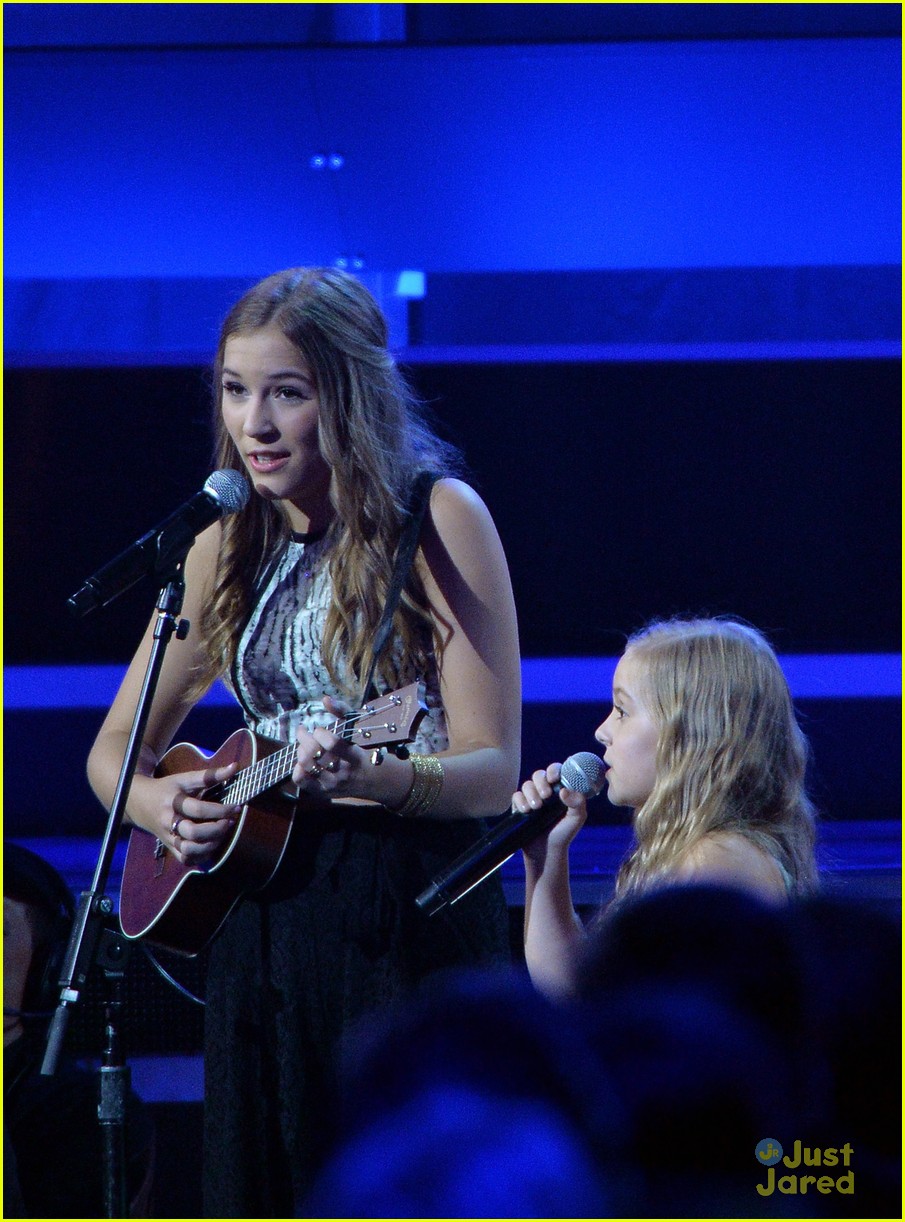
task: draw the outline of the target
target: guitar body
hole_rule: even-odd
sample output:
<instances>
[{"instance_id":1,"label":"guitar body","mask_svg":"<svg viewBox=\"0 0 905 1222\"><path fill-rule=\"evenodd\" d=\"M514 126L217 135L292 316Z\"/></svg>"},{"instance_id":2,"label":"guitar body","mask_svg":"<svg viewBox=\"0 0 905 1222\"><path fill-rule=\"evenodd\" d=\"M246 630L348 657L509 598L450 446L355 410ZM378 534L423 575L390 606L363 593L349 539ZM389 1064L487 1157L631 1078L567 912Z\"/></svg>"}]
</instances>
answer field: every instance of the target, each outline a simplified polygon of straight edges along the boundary
<instances>
[{"instance_id":1,"label":"guitar body","mask_svg":"<svg viewBox=\"0 0 905 1222\"><path fill-rule=\"evenodd\" d=\"M130 833L120 896L120 923L125 937L147 941L188 956L195 956L211 941L243 894L262 888L273 876L285 851L297 804L275 791L258 796L244 808L217 861L204 869L184 865L149 832L135 827ZM165 775L237 762L243 769L286 746L245 729L235 731L212 757L188 743L175 744L162 758L155 774Z\"/></svg>"},{"instance_id":2,"label":"guitar body","mask_svg":"<svg viewBox=\"0 0 905 1222\"><path fill-rule=\"evenodd\" d=\"M284 796L280 787L291 775L296 756L295 746L266 738L245 728L235 731L212 757L188 743L175 744L162 758L154 775L165 776L235 763L240 767L230 780L210 787L202 796L212 801L241 806L241 813L217 860L203 868L184 865L151 833L136 827L130 833L120 892L120 924L125 937L147 941L188 956L195 956L210 942L244 894L262 889L273 876L284 854L299 803ZM331 728L340 738L366 749L385 748L396 750L411 740L426 710L419 682L380 697L357 712L344 716Z\"/></svg>"}]
</instances>

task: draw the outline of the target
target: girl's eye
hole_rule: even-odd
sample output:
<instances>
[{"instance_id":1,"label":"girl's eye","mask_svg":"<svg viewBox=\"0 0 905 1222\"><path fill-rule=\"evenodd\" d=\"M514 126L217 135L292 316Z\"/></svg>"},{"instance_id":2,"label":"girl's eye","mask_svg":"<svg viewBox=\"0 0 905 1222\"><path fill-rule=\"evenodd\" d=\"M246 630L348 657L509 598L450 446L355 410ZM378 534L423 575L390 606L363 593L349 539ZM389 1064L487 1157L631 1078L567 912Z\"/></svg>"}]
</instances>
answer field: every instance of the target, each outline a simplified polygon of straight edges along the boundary
<instances>
[{"instance_id":1,"label":"girl's eye","mask_svg":"<svg viewBox=\"0 0 905 1222\"><path fill-rule=\"evenodd\" d=\"M281 386L276 389L274 393L275 397L294 402L301 401L309 397L303 393L300 388L293 386Z\"/></svg>"},{"instance_id":2,"label":"girl's eye","mask_svg":"<svg viewBox=\"0 0 905 1222\"><path fill-rule=\"evenodd\" d=\"M614 711L620 720L624 718L626 714L624 709L621 706L615 705L613 707Z\"/></svg>"},{"instance_id":3,"label":"girl's eye","mask_svg":"<svg viewBox=\"0 0 905 1222\"><path fill-rule=\"evenodd\" d=\"M243 392L244 388L240 383L229 381L223 383L223 392L228 395L233 396L237 396Z\"/></svg>"}]
</instances>

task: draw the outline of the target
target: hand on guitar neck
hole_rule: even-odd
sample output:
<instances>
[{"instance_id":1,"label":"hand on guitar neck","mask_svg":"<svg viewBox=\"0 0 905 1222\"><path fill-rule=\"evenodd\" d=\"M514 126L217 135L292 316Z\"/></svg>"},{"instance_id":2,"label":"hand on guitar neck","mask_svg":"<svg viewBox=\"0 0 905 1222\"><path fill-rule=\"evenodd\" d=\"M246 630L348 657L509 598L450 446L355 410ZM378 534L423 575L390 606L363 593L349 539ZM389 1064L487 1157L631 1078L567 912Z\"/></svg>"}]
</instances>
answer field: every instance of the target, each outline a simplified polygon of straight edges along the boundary
<instances>
[{"instance_id":1,"label":"hand on guitar neck","mask_svg":"<svg viewBox=\"0 0 905 1222\"><path fill-rule=\"evenodd\" d=\"M359 715L342 708L325 696L324 707L338 718L330 728L317 728L312 731L299 727L296 737L296 761L291 774L291 779L300 796L307 794L327 798L361 800L395 806L403 802L411 785L411 767L398 763L375 768L374 763L386 754L386 747L378 744L375 732L380 723L366 730L368 737L364 740L358 734L353 738ZM398 733L398 722L387 723L387 732ZM424 712L418 712L419 722Z\"/></svg>"}]
</instances>

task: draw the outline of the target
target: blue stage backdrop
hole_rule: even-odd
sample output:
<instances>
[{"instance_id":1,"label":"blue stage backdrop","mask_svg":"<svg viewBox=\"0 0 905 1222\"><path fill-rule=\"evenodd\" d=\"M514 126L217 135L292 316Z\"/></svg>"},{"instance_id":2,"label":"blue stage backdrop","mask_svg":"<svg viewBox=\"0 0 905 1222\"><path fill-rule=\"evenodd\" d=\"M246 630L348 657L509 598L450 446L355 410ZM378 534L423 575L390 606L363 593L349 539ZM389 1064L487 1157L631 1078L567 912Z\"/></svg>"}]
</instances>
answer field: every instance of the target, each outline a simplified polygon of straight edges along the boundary
<instances>
[{"instance_id":1,"label":"blue stage backdrop","mask_svg":"<svg viewBox=\"0 0 905 1222\"><path fill-rule=\"evenodd\" d=\"M896 5L5 5L6 662L12 702L7 713L7 832L96 832L102 818L83 781L84 758L104 703L76 667L121 666L140 635L154 596L144 587L80 624L66 615L65 599L85 577L197 489L206 475L208 400L205 369L222 315L239 291L270 270L302 263L339 264L361 275L386 307L399 356L444 433L462 445L505 539L518 602L527 678L525 765L586 745L606 698L605 666L627 633L651 617L681 612L738 613L766 629L789 664L814 668L800 705L815 747L814 784L834 820L898 821L900 205L900 8ZM75 672L80 699L36 707L36 694ZM197 733L214 747L231 711L205 705ZM54 778L34 785L45 742L56 743Z\"/></svg>"}]
</instances>

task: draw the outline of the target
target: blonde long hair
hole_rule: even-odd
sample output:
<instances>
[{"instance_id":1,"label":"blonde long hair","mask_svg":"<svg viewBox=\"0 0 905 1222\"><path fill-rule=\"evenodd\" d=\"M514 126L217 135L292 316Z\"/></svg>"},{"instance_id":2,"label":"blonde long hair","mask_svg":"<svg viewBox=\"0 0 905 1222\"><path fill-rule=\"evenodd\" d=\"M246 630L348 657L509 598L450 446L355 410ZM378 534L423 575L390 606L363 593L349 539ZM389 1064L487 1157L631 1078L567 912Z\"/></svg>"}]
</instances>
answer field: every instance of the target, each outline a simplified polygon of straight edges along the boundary
<instances>
[{"instance_id":1,"label":"blonde long hair","mask_svg":"<svg viewBox=\"0 0 905 1222\"><path fill-rule=\"evenodd\" d=\"M640 696L659 727L655 788L634 816L636 846L617 875L617 896L640 890L668 874L682 855L708 834L723 829L741 833L771 853L784 869L796 894L815 887L815 812L804 788L809 745L796 720L788 686L772 647L758 630L734 620L695 619L657 622L629 638L625 652L640 663Z\"/></svg>"},{"instance_id":2,"label":"blonde long hair","mask_svg":"<svg viewBox=\"0 0 905 1222\"><path fill-rule=\"evenodd\" d=\"M329 563L333 596L325 624L323 651L330 676L353 696L371 666L373 635L381 616L413 482L421 471L455 475L462 466L456 450L435 436L423 421L416 401L389 352L387 320L362 282L335 268L292 268L267 277L239 299L224 321L214 365L213 410L216 467L244 470L239 454L223 423L220 406L224 349L229 336L277 326L299 352L315 378L320 404L318 445L331 470L330 499L336 516L330 529ZM201 623L207 656L195 683L199 690L231 667L257 582L290 531L279 505L253 495L243 511L225 518L214 591ZM386 651L376 673L388 686L423 673L428 653L442 643L433 630L422 585L413 568L405 587L393 626L402 648L398 668Z\"/></svg>"}]
</instances>

